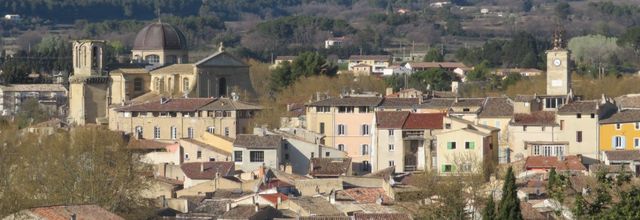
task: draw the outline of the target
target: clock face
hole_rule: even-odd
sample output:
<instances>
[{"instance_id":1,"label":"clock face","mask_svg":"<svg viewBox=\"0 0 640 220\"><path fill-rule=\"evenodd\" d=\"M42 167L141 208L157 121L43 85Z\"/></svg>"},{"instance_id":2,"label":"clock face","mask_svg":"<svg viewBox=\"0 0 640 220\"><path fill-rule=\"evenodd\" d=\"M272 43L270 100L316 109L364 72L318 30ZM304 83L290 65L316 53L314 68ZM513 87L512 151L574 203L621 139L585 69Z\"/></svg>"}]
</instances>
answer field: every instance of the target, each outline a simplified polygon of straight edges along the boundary
<instances>
[{"instance_id":1,"label":"clock face","mask_svg":"<svg viewBox=\"0 0 640 220\"><path fill-rule=\"evenodd\" d=\"M553 60L553 64L556 66L560 66L561 64L561 60L557 58Z\"/></svg>"}]
</instances>

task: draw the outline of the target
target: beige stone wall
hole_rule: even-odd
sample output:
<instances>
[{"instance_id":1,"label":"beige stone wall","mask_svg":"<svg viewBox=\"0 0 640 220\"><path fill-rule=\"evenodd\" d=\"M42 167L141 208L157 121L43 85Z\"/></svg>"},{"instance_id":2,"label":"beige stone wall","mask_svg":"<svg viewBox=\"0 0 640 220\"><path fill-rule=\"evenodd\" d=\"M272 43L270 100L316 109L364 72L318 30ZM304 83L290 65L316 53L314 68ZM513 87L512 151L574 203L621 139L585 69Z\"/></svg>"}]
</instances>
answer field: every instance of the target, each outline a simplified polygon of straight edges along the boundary
<instances>
[{"instance_id":1,"label":"beige stone wall","mask_svg":"<svg viewBox=\"0 0 640 220\"><path fill-rule=\"evenodd\" d=\"M156 92L164 94L169 94L182 95L186 92L187 94L191 95L191 91L193 91L195 87L196 83L196 76L192 73L181 73L163 74L155 73L151 75L149 84L150 90ZM187 80L189 85L186 88L184 81Z\"/></svg>"},{"instance_id":2,"label":"beige stone wall","mask_svg":"<svg viewBox=\"0 0 640 220\"><path fill-rule=\"evenodd\" d=\"M459 129L454 131L437 134L437 167L438 173L446 175L461 171L461 166L463 163L467 163L471 165L471 171L477 171L482 168L481 166L485 157L484 151L485 147L488 148L485 144L485 136ZM454 167L452 173L444 173L444 165L451 165ZM475 144L474 149L465 149L465 142L474 142ZM456 142L456 149L448 149L448 142Z\"/></svg>"},{"instance_id":3,"label":"beige stone wall","mask_svg":"<svg viewBox=\"0 0 640 220\"><path fill-rule=\"evenodd\" d=\"M376 143L374 147L376 147L375 154L372 154L372 172L389 167L389 161L393 160L395 164L395 172L404 172L404 142L402 136L402 129L392 129L395 135L391 136L389 134L389 129L376 129ZM394 150L392 151L389 150L389 145L394 144Z\"/></svg>"},{"instance_id":4,"label":"beige stone wall","mask_svg":"<svg viewBox=\"0 0 640 220\"><path fill-rule=\"evenodd\" d=\"M152 182L149 187L146 188L142 190L141 195L144 198L154 199L157 198L164 196L166 198L171 198L173 197L174 187L173 185L158 181L152 181Z\"/></svg>"},{"instance_id":5,"label":"beige stone wall","mask_svg":"<svg viewBox=\"0 0 640 220\"><path fill-rule=\"evenodd\" d=\"M571 77L569 71L569 65L568 63L570 54L568 50L561 49L559 50L556 49L547 51L547 95L566 95L571 87ZM558 60L560 65L555 65L558 64L556 60Z\"/></svg>"},{"instance_id":6,"label":"beige stone wall","mask_svg":"<svg viewBox=\"0 0 640 220\"><path fill-rule=\"evenodd\" d=\"M108 85L105 83L95 83L73 82L70 84L69 95L69 114L70 122L78 125L91 124L97 123L97 119L102 118L106 119L107 113L107 89Z\"/></svg>"},{"instance_id":7,"label":"beige stone wall","mask_svg":"<svg viewBox=\"0 0 640 220\"><path fill-rule=\"evenodd\" d=\"M316 133L320 133L320 124L324 122L324 133L326 136L324 139L324 143L325 145L334 147L335 140L334 142L335 136L334 132L335 124L335 114L336 108L330 108L330 112L317 112L315 107L311 106L312 107L307 107L307 112L306 116L307 122L307 129L311 131Z\"/></svg>"},{"instance_id":8,"label":"beige stone wall","mask_svg":"<svg viewBox=\"0 0 640 220\"><path fill-rule=\"evenodd\" d=\"M564 114L562 115L558 114L556 118L557 123L561 125L561 120L564 125L562 129L557 128L557 140L569 142L568 149L565 149L565 155L571 155L582 154L584 158L589 158L593 161L597 160L598 150L598 116L596 113L592 119L589 114L583 114L578 119L576 114ZM577 133L579 130L582 134L582 142L577 142Z\"/></svg>"},{"instance_id":9,"label":"beige stone wall","mask_svg":"<svg viewBox=\"0 0 640 220\"><path fill-rule=\"evenodd\" d=\"M196 144L190 142L186 140L179 140L180 146L182 147L183 153L182 157L185 162L197 162L220 161L231 161L231 153L226 154L222 154L210 149L207 147L200 146ZM198 159L198 151L200 151L200 156ZM189 155L187 160L187 155Z\"/></svg>"}]
</instances>

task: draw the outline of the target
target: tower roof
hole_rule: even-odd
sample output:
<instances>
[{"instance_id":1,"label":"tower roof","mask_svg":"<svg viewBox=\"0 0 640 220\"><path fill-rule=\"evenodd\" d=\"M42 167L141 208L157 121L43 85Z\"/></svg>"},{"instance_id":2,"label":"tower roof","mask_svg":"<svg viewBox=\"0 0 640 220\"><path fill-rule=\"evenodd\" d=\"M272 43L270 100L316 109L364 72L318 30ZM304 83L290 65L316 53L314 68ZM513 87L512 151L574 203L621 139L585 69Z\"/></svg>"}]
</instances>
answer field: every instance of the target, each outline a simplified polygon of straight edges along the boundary
<instances>
[{"instance_id":1,"label":"tower roof","mask_svg":"<svg viewBox=\"0 0 640 220\"><path fill-rule=\"evenodd\" d=\"M187 44L184 35L180 30L169 24L158 21L158 22L153 23L146 26L139 31L135 39L133 49L136 50L183 50L187 49Z\"/></svg>"}]
</instances>

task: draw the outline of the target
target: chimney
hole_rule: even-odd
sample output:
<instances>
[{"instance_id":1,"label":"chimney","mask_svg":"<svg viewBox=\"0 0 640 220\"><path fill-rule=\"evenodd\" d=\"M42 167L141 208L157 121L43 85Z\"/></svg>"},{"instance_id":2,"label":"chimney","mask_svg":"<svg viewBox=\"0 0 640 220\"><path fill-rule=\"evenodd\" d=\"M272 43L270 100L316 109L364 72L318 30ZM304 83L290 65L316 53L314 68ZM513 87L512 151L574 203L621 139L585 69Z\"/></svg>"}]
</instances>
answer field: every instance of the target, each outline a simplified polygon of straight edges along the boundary
<instances>
[{"instance_id":1,"label":"chimney","mask_svg":"<svg viewBox=\"0 0 640 220\"><path fill-rule=\"evenodd\" d=\"M383 201L383 198L381 194L380 194L376 200L376 204L381 205L382 205Z\"/></svg>"},{"instance_id":2,"label":"chimney","mask_svg":"<svg viewBox=\"0 0 640 220\"><path fill-rule=\"evenodd\" d=\"M226 210L227 212L230 211L231 207L231 203L227 203L226 206Z\"/></svg>"},{"instance_id":3,"label":"chimney","mask_svg":"<svg viewBox=\"0 0 640 220\"><path fill-rule=\"evenodd\" d=\"M330 204L335 204L336 200L336 192L332 189L329 195L329 198Z\"/></svg>"},{"instance_id":4,"label":"chimney","mask_svg":"<svg viewBox=\"0 0 640 220\"><path fill-rule=\"evenodd\" d=\"M255 205L255 211L256 213L259 212L260 208L259 209L259 204L257 203L255 203L254 207Z\"/></svg>"}]
</instances>

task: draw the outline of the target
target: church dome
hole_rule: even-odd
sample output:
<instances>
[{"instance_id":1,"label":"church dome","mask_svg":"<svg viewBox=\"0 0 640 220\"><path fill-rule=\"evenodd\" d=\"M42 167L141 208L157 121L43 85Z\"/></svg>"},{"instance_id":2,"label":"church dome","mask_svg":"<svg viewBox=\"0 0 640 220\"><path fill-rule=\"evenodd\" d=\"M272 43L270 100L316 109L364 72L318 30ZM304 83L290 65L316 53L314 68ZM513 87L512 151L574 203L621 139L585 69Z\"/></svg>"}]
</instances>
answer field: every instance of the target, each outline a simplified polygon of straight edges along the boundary
<instances>
[{"instance_id":1,"label":"church dome","mask_svg":"<svg viewBox=\"0 0 640 220\"><path fill-rule=\"evenodd\" d=\"M173 26L169 24L160 22L156 22L148 25L143 28L138 33L135 39L134 43L133 50L186 50L187 46L185 38L182 32Z\"/></svg>"}]
</instances>

